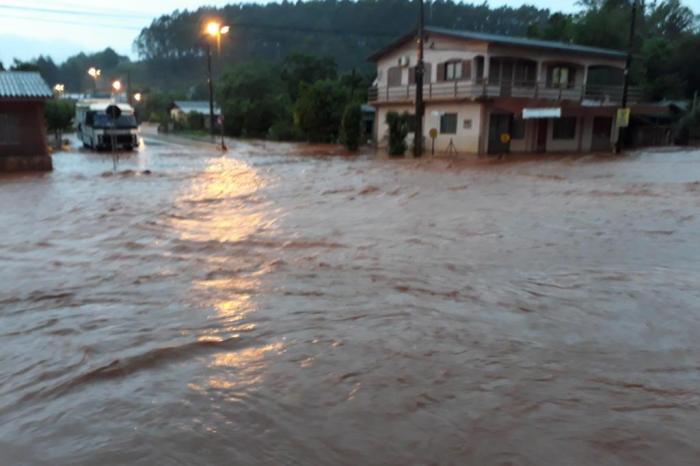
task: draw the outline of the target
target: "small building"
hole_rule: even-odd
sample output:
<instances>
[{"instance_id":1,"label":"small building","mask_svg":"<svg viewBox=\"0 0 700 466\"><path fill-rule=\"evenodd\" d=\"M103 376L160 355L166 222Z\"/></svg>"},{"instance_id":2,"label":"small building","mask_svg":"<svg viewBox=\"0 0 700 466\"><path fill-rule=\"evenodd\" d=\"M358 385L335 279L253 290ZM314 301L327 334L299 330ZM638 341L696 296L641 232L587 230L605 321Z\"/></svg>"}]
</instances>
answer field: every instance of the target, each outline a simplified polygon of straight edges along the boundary
<instances>
[{"instance_id":1,"label":"small building","mask_svg":"<svg viewBox=\"0 0 700 466\"><path fill-rule=\"evenodd\" d=\"M511 152L551 152L610 151L616 140L616 111L621 105L626 52L558 42L428 27L425 31L424 80L423 92L425 109L423 122L425 147L431 147L430 136L435 136L435 153L486 154L501 154ZM375 135L379 149L387 146L388 128L385 122L387 112L414 113L416 91L415 72L416 61L415 30L393 42L369 58L377 65L377 78L369 93L369 104L376 108ZM634 117L648 113L640 89L630 88L628 100Z\"/></svg>"},{"instance_id":2,"label":"small building","mask_svg":"<svg viewBox=\"0 0 700 466\"><path fill-rule=\"evenodd\" d=\"M210 112L210 106L208 101L174 101L169 107L169 111L172 121L182 123L187 123L188 116L192 114L200 114L205 116L204 121L204 127L209 130L210 126L210 122L209 118ZM221 108L215 105L214 108L214 116L217 121L221 114Z\"/></svg>"},{"instance_id":3,"label":"small building","mask_svg":"<svg viewBox=\"0 0 700 466\"><path fill-rule=\"evenodd\" d=\"M37 72L0 72L0 172L35 170L40 171L48 171L52 169L52 164L48 149L46 127L44 115L44 102L52 96L52 91Z\"/></svg>"}]
</instances>

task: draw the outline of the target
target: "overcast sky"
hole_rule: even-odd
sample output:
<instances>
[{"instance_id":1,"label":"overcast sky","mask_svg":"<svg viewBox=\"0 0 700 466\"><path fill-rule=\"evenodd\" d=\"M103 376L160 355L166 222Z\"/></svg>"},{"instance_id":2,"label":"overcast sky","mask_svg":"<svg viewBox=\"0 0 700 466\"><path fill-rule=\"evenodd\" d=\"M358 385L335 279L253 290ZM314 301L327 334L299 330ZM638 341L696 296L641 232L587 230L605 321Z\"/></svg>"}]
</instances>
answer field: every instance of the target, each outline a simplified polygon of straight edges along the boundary
<instances>
[{"instance_id":1,"label":"overcast sky","mask_svg":"<svg viewBox=\"0 0 700 466\"><path fill-rule=\"evenodd\" d=\"M103 6L106 2L79 0L0 0L0 61L8 65L14 57L29 59L41 54L52 56L58 62L80 51L91 52L110 46L120 53L136 58L132 48L133 41L143 27L148 26L153 18L177 9L195 9L202 5L219 6L234 2L230 0L207 0L203 2L194 0L121 0L110 2L109 6ZM576 11L575 0L494 0L489 2L491 6L532 4L539 7L568 12ZM700 0L685 0L685 4L700 12Z\"/></svg>"}]
</instances>

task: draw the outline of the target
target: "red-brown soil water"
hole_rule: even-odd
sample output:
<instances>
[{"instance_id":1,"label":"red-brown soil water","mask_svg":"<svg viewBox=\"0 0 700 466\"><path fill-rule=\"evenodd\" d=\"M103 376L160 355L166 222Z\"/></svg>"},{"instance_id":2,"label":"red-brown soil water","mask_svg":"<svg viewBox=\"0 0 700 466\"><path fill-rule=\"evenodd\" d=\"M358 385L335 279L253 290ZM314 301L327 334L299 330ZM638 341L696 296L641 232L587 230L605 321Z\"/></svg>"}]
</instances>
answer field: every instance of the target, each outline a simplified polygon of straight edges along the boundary
<instances>
[{"instance_id":1,"label":"red-brown soil water","mask_svg":"<svg viewBox=\"0 0 700 466\"><path fill-rule=\"evenodd\" d=\"M341 157L304 157L299 146L234 144L224 157L210 148L148 142L139 153L122 157L115 175L109 155L80 152L55 154L53 174L0 177L0 464L5 465L451 464L460 465L692 465L700 460L700 152L647 152L619 159L579 158L459 166L445 162L391 161Z\"/></svg>"}]
</instances>

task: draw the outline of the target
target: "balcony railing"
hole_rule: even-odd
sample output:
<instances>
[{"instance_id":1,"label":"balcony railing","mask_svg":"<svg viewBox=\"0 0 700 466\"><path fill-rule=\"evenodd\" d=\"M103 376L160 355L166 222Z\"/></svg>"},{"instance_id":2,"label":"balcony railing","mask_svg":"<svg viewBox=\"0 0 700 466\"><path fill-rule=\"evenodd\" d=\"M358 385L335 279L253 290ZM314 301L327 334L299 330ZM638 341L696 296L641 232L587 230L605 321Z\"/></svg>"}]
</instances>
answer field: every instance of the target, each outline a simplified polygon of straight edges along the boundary
<instances>
[{"instance_id":1,"label":"balcony railing","mask_svg":"<svg viewBox=\"0 0 700 466\"><path fill-rule=\"evenodd\" d=\"M618 103L622 100L623 86L593 85L554 86L539 82L529 81L506 81L498 83L467 81L451 81L449 82L430 83L423 86L423 96L426 101L489 98L506 97L549 100L554 101L580 101L587 100L605 103ZM369 102L396 102L415 101L416 85L393 86L371 87L369 91ZM629 87L628 99L631 104L642 100L642 91L638 88Z\"/></svg>"}]
</instances>

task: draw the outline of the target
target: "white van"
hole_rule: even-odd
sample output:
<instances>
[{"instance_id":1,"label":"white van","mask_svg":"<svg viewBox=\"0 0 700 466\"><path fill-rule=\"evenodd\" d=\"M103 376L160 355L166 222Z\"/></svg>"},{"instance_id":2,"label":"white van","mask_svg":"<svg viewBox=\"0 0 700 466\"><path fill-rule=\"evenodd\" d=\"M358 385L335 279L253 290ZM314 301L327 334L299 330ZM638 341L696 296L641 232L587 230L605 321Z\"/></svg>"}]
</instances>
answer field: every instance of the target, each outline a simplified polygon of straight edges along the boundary
<instances>
[{"instance_id":1,"label":"white van","mask_svg":"<svg viewBox=\"0 0 700 466\"><path fill-rule=\"evenodd\" d=\"M88 99L77 102L75 122L77 128L77 134L85 148L98 149L119 149L132 150L139 146L138 126L133 109L130 105L123 103L117 103L109 99Z\"/></svg>"}]
</instances>

